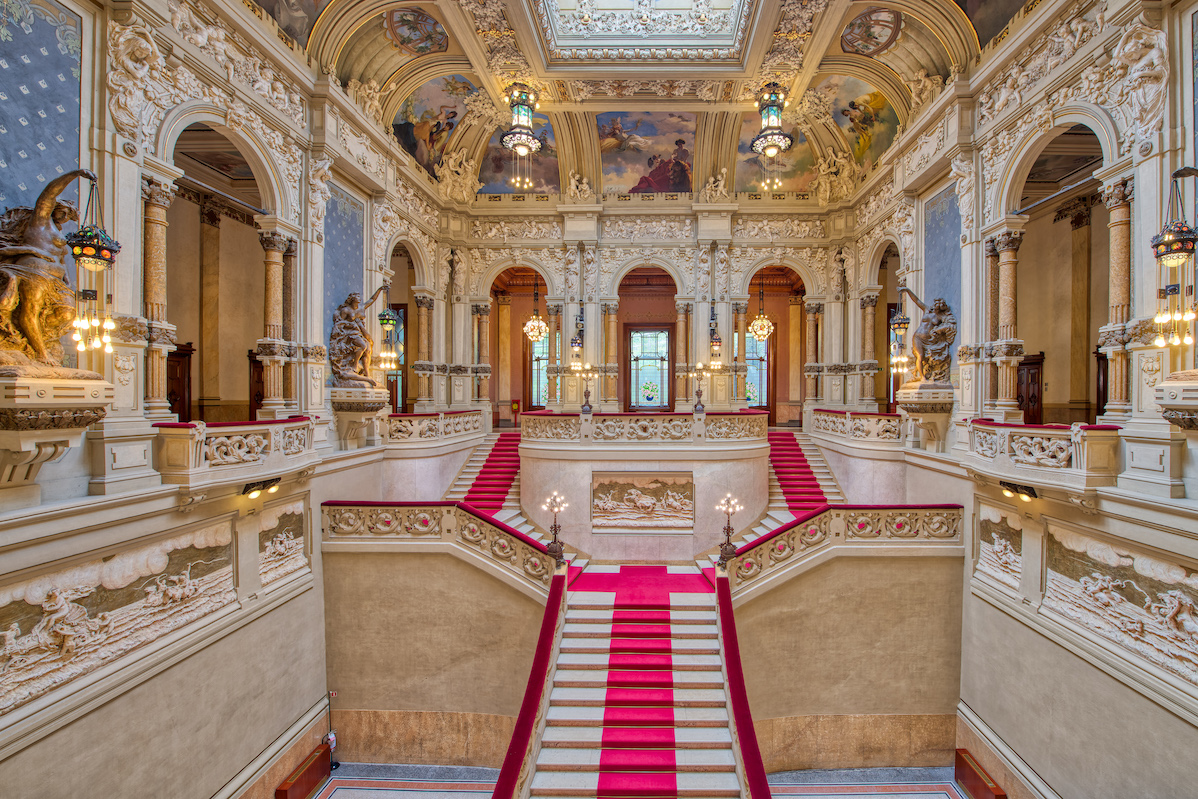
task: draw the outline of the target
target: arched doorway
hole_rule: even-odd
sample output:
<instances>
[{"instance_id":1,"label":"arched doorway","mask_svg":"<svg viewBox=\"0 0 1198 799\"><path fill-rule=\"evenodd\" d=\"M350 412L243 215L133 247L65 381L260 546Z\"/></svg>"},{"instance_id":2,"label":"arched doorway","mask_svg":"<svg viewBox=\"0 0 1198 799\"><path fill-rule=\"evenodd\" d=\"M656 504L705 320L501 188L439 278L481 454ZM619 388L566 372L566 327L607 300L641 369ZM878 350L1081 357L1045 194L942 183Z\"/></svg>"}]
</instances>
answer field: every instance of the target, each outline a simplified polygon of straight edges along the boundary
<instances>
[{"instance_id":1,"label":"arched doorway","mask_svg":"<svg viewBox=\"0 0 1198 799\"><path fill-rule=\"evenodd\" d=\"M763 341L746 332L743 342L738 332L733 356L746 367L744 377L736 384L737 399L745 402L748 407L768 411L770 425L801 424L804 393L804 368L806 361L806 338L804 301L806 289L798 273L786 266L770 265L757 270L750 278L746 317L746 329L750 328L754 319L763 314L774 324L774 331Z\"/></svg>"},{"instance_id":2,"label":"arched doorway","mask_svg":"<svg viewBox=\"0 0 1198 799\"><path fill-rule=\"evenodd\" d=\"M557 402L559 383L557 375L562 350L559 308L551 309L546 299L547 285L536 269L525 266L512 266L497 275L490 288L492 322L489 329L492 376L488 393L494 408L494 425L499 428L518 424L518 412L541 409ZM523 329L525 324L535 313L549 327L549 333L536 342L530 340Z\"/></svg>"},{"instance_id":3,"label":"arched doorway","mask_svg":"<svg viewBox=\"0 0 1198 799\"><path fill-rule=\"evenodd\" d=\"M890 328L892 318L901 310L901 299L897 291L900 256L895 244L890 242L880 258L877 281L881 288L875 311L874 338L874 352L879 365L878 377L874 381L874 400L879 408L891 413L897 412L896 393L905 377L892 372L892 350L897 350L897 342Z\"/></svg>"},{"instance_id":4,"label":"arched doorway","mask_svg":"<svg viewBox=\"0 0 1198 799\"><path fill-rule=\"evenodd\" d=\"M389 295L390 307L396 314L399 320L393 333L393 340L397 369L386 372L386 381L393 413L404 413L413 408L418 397L415 382L412 378L411 369L417 350L414 297L411 290L415 282L415 267L408 249L402 244L396 244L392 251L390 259L391 276Z\"/></svg>"},{"instance_id":5,"label":"arched doorway","mask_svg":"<svg viewBox=\"0 0 1198 799\"><path fill-rule=\"evenodd\" d=\"M263 331L265 292L263 247L253 217L264 214L260 189L249 162L233 141L203 123L189 125L174 144L173 163L185 173L176 180L176 196L167 212L167 304L169 321L177 327L178 349L168 357L168 401L181 419L214 422L254 419L263 397L261 364L254 355Z\"/></svg>"},{"instance_id":6,"label":"arched doorway","mask_svg":"<svg viewBox=\"0 0 1198 799\"><path fill-rule=\"evenodd\" d=\"M1099 328L1107 318L1109 257L1108 211L1100 200L1101 183L1092 176L1104 160L1099 138L1085 125L1077 125L1048 140L1030 168L1021 188L1018 214L1029 216L1018 252L1016 292L1018 338L1024 341L1025 356L1018 370L1018 400L1026 423L1052 423L1093 422L1105 399L1105 357L1097 353Z\"/></svg>"},{"instance_id":7,"label":"arched doorway","mask_svg":"<svg viewBox=\"0 0 1198 799\"><path fill-rule=\"evenodd\" d=\"M624 412L673 411L687 389L678 390L681 380L675 378L675 364L685 361L686 331L679 331L676 303L677 286L669 273L658 267L637 267L624 275L617 289L619 299L617 321L619 335L617 393Z\"/></svg>"}]
</instances>

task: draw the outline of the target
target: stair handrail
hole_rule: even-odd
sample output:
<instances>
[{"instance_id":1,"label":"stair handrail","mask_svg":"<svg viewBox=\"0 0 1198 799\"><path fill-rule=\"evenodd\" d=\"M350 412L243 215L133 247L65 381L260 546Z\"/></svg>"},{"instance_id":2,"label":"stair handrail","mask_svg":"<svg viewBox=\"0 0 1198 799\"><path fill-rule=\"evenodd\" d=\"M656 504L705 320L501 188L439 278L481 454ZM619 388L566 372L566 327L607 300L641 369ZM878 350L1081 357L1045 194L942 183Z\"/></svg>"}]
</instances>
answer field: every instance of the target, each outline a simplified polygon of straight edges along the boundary
<instances>
[{"instance_id":1,"label":"stair handrail","mask_svg":"<svg viewBox=\"0 0 1198 799\"><path fill-rule=\"evenodd\" d=\"M555 661L555 654L559 647L565 613L566 588L568 565L558 566L553 575L528 681L513 733L491 799L527 799L531 790L531 771L538 755L540 737L537 733L546 716L545 706L549 696Z\"/></svg>"},{"instance_id":2,"label":"stair handrail","mask_svg":"<svg viewBox=\"0 0 1198 799\"><path fill-rule=\"evenodd\" d=\"M417 501L372 501L328 500L321 503L323 507L454 507L474 517L480 521L498 528L504 533L513 537L535 550L548 554L545 544L539 542L505 523L483 513L469 504L461 501L449 500Z\"/></svg>"},{"instance_id":3,"label":"stair handrail","mask_svg":"<svg viewBox=\"0 0 1198 799\"><path fill-rule=\"evenodd\" d=\"M963 505L949 503L945 504L933 503L901 504L890 505L846 504L823 504L753 540L741 545L736 552L738 556L746 553L768 542L772 539L824 513L832 511L870 510L888 511L925 510L945 509L950 510L963 510Z\"/></svg>"},{"instance_id":4,"label":"stair handrail","mask_svg":"<svg viewBox=\"0 0 1198 799\"><path fill-rule=\"evenodd\" d=\"M717 566L716 577L717 611L726 680L735 740L739 745L740 764L749 799L771 799L772 795L755 730L745 685L733 608L730 582L725 571Z\"/></svg>"}]
</instances>

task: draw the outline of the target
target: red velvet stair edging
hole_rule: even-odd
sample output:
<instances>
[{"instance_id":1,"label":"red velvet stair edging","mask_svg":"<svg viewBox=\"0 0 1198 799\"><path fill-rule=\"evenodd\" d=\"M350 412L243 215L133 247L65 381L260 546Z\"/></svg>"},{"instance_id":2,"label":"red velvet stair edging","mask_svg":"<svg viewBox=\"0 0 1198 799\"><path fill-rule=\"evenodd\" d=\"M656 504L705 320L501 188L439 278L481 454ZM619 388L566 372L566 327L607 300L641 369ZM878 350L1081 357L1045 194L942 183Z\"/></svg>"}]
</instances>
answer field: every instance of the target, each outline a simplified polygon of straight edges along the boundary
<instances>
[{"instance_id":1,"label":"red velvet stair edging","mask_svg":"<svg viewBox=\"0 0 1198 799\"><path fill-rule=\"evenodd\" d=\"M520 468L519 450L520 432L502 432L492 448L478 475L462 500L487 516L492 516L501 509Z\"/></svg>"}]
</instances>

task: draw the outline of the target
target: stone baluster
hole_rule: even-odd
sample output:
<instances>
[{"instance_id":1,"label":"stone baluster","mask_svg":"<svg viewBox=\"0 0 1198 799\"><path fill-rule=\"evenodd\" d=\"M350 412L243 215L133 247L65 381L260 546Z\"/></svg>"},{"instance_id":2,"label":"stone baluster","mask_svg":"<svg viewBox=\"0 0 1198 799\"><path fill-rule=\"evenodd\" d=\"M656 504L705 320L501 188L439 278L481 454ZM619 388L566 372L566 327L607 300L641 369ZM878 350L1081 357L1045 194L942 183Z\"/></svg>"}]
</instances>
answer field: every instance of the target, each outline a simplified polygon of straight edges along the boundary
<instances>
[{"instance_id":1,"label":"stone baluster","mask_svg":"<svg viewBox=\"0 0 1198 799\"><path fill-rule=\"evenodd\" d=\"M553 304L545 306L548 319L548 344L547 393L546 400L547 404L556 402L558 398L558 365L557 340L562 310L562 305Z\"/></svg>"},{"instance_id":2,"label":"stone baluster","mask_svg":"<svg viewBox=\"0 0 1198 799\"><path fill-rule=\"evenodd\" d=\"M734 373L733 400L744 400L746 395L745 351L747 344L747 322L748 302L743 302L733 302L734 324L736 340L734 359Z\"/></svg>"},{"instance_id":3,"label":"stone baluster","mask_svg":"<svg viewBox=\"0 0 1198 799\"><path fill-rule=\"evenodd\" d=\"M986 297L986 334L988 342L996 342L999 337L999 255L995 238L990 238L985 241ZM993 355L987 353L987 390L985 408L994 409L998 396L999 373L997 361L993 359Z\"/></svg>"},{"instance_id":4,"label":"stone baluster","mask_svg":"<svg viewBox=\"0 0 1198 799\"><path fill-rule=\"evenodd\" d=\"M415 299L417 310L417 330L418 334L417 351L417 362L421 364L421 369L417 373L417 402L431 402L431 319L435 301L433 297L417 295Z\"/></svg>"},{"instance_id":5,"label":"stone baluster","mask_svg":"<svg viewBox=\"0 0 1198 799\"><path fill-rule=\"evenodd\" d=\"M875 398L875 373L868 362L876 362L876 307L879 297L878 293L867 293L860 298L860 306L862 313L862 324L861 328L862 342L862 360L867 364L862 372L859 393L859 399L866 402L872 402Z\"/></svg>"},{"instance_id":6,"label":"stone baluster","mask_svg":"<svg viewBox=\"0 0 1198 799\"><path fill-rule=\"evenodd\" d=\"M618 346L618 303L604 303L601 308L604 315L604 362L605 370L603 399L609 401L615 401L617 392Z\"/></svg>"},{"instance_id":7,"label":"stone baluster","mask_svg":"<svg viewBox=\"0 0 1198 799\"><path fill-rule=\"evenodd\" d=\"M676 306L676 329L675 352L676 388L675 403L683 403L688 396L688 383L686 373L689 362L687 355L689 350L687 336L689 303L678 302Z\"/></svg>"},{"instance_id":8,"label":"stone baluster","mask_svg":"<svg viewBox=\"0 0 1198 799\"><path fill-rule=\"evenodd\" d=\"M1109 233L1109 274L1108 281L1109 303L1107 324L1100 329L1100 349L1107 357L1107 379L1108 395L1103 417L1107 422L1129 419L1132 409L1129 390L1129 356L1126 346L1127 337L1124 328L1130 320L1131 278L1131 219L1132 185L1124 179L1104 188L1103 200L1109 211L1108 229Z\"/></svg>"},{"instance_id":9,"label":"stone baluster","mask_svg":"<svg viewBox=\"0 0 1198 799\"><path fill-rule=\"evenodd\" d=\"M1018 251L1023 238L1023 231L1006 231L996 236L996 245L999 255L999 342L996 346L999 372L999 386L996 408L1005 414L1004 421L1021 416L1018 406L1018 367L1023 355L1022 342L1018 340L1017 321L1016 277L1018 261Z\"/></svg>"},{"instance_id":10,"label":"stone baluster","mask_svg":"<svg viewBox=\"0 0 1198 799\"><path fill-rule=\"evenodd\" d=\"M479 371L477 394L477 399L482 402L489 402L491 369L490 354L490 327L489 323L491 308L490 303L474 305L477 322L477 365L487 367Z\"/></svg>"},{"instance_id":11,"label":"stone baluster","mask_svg":"<svg viewBox=\"0 0 1198 799\"><path fill-rule=\"evenodd\" d=\"M283 255L290 241L284 234L276 231L263 231L258 235L264 251L265 290L263 339L258 342L257 357L263 364L263 395L262 412L268 416L283 406L283 382L282 378L284 354L282 337L283 323Z\"/></svg>"},{"instance_id":12,"label":"stone baluster","mask_svg":"<svg viewBox=\"0 0 1198 799\"><path fill-rule=\"evenodd\" d=\"M146 386L145 412L150 417L166 417L171 413L167 394L167 355L175 349L175 327L166 323L167 287L166 246L167 211L174 197L173 186L148 179L142 185L144 223L143 230L143 263L145 312L149 342L146 354Z\"/></svg>"}]
</instances>

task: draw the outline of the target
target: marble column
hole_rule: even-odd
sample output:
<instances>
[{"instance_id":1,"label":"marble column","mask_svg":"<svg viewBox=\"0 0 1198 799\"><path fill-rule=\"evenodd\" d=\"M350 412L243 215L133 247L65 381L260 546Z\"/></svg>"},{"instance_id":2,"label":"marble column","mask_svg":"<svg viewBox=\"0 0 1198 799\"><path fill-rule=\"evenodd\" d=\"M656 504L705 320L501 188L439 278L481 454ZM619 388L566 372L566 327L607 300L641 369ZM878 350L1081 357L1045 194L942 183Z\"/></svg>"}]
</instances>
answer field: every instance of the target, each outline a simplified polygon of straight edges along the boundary
<instances>
[{"instance_id":1,"label":"marble column","mask_svg":"<svg viewBox=\"0 0 1198 799\"><path fill-rule=\"evenodd\" d=\"M999 337L999 255L995 238L990 238L985 241L986 297L986 337L988 342L996 342ZM989 410L993 409L997 400L999 379L998 364L987 348L987 384L985 408Z\"/></svg>"},{"instance_id":2,"label":"marble column","mask_svg":"<svg viewBox=\"0 0 1198 799\"><path fill-rule=\"evenodd\" d=\"M295 316L296 312L296 262L298 251L298 241L290 238L283 255L282 296L282 339L287 342L287 359L284 364L283 379L283 394L285 405L298 414L299 405L297 371L299 367L299 354L296 338Z\"/></svg>"},{"instance_id":3,"label":"marble column","mask_svg":"<svg viewBox=\"0 0 1198 799\"><path fill-rule=\"evenodd\" d=\"M689 363L687 355L689 351L688 342L688 318L689 303L679 302L676 305L675 358L675 370L676 380L675 403L676 409L682 406L688 396L688 381L686 374Z\"/></svg>"},{"instance_id":4,"label":"marble column","mask_svg":"<svg viewBox=\"0 0 1198 799\"><path fill-rule=\"evenodd\" d=\"M206 421L224 421L220 406L220 342L222 326L220 316L220 240L221 206L210 197L205 197L200 208L200 335L196 353L199 359L200 384L197 399L199 418Z\"/></svg>"},{"instance_id":5,"label":"marble column","mask_svg":"<svg viewBox=\"0 0 1198 799\"><path fill-rule=\"evenodd\" d=\"M173 186L156 181L148 180L142 183L143 210L143 269L145 313L149 345L146 350L146 394L144 406L146 415L151 418L165 418L171 415L167 392L167 355L175 349L175 327L166 322L167 288L166 248L167 211L173 199Z\"/></svg>"},{"instance_id":6,"label":"marble column","mask_svg":"<svg viewBox=\"0 0 1198 799\"><path fill-rule=\"evenodd\" d=\"M861 335L862 339L862 371L860 377L859 401L871 404L870 410L876 410L875 370L876 358L875 342L876 338L876 307L879 297L877 293L867 293L860 298L860 306L862 313Z\"/></svg>"},{"instance_id":7,"label":"marble column","mask_svg":"<svg viewBox=\"0 0 1198 799\"><path fill-rule=\"evenodd\" d=\"M500 294L495 297L498 308L497 331L497 365L492 372L496 374L497 400L500 420L512 420L511 405L512 398L511 385L512 370L511 347L511 312L512 296L507 294Z\"/></svg>"},{"instance_id":8,"label":"marble column","mask_svg":"<svg viewBox=\"0 0 1198 799\"><path fill-rule=\"evenodd\" d=\"M807 371L808 367L818 363L818 318L824 309L822 303L810 302L805 305L806 315L806 348L804 362L804 370L806 381L804 397L804 401L815 400L818 396L818 377L815 372Z\"/></svg>"},{"instance_id":9,"label":"marble column","mask_svg":"<svg viewBox=\"0 0 1198 799\"><path fill-rule=\"evenodd\" d=\"M603 400L609 402L617 402L618 368L618 347L619 343L618 328L618 303L612 302L602 304L602 309L604 321L604 383Z\"/></svg>"},{"instance_id":10,"label":"marble column","mask_svg":"<svg viewBox=\"0 0 1198 799\"><path fill-rule=\"evenodd\" d=\"M1023 238L1023 231L1005 231L996 236L996 245L999 255L999 343L995 345L999 368L998 394L996 406L1004 415L1003 421L1011 421L1013 417L1022 417L1018 404L1018 366L1024 354L1022 342L1018 340L1017 319L1017 279L1018 251Z\"/></svg>"},{"instance_id":11,"label":"marble column","mask_svg":"<svg viewBox=\"0 0 1198 799\"><path fill-rule=\"evenodd\" d=\"M489 303L474 305L477 322L477 366L482 367L478 371L477 398L481 403L489 403L490 399L491 366L490 355L490 317L491 307Z\"/></svg>"},{"instance_id":12,"label":"marble column","mask_svg":"<svg viewBox=\"0 0 1198 799\"><path fill-rule=\"evenodd\" d=\"M263 231L258 235L264 252L265 290L264 313L264 334L257 347L257 357L263 364L263 394L262 413L271 414L283 406L283 390L282 379L284 352L282 339L283 303L283 255L290 240L283 234L276 231Z\"/></svg>"},{"instance_id":13,"label":"marble column","mask_svg":"<svg viewBox=\"0 0 1198 799\"><path fill-rule=\"evenodd\" d=\"M1131 417L1132 405L1129 390L1129 356L1126 346L1126 336L1124 328L1130 320L1131 288L1131 219L1132 185L1124 179L1104 188L1103 199L1109 213L1108 227L1109 243L1109 270L1108 281L1109 303L1107 324L1100 329L1099 347L1107 357L1107 379L1108 395L1103 417L1105 421L1121 421Z\"/></svg>"},{"instance_id":14,"label":"marble column","mask_svg":"<svg viewBox=\"0 0 1198 799\"><path fill-rule=\"evenodd\" d=\"M417 402L428 404L432 402L431 381L432 370L431 357L431 344L432 314L435 302L433 296L415 296L417 310L417 357L413 370L417 376Z\"/></svg>"},{"instance_id":15,"label":"marble column","mask_svg":"<svg viewBox=\"0 0 1198 799\"><path fill-rule=\"evenodd\" d=\"M562 311L562 304L547 304L546 309L548 320L548 346L547 389L546 404L558 402L558 364L557 341Z\"/></svg>"},{"instance_id":16,"label":"marble column","mask_svg":"<svg viewBox=\"0 0 1198 799\"><path fill-rule=\"evenodd\" d=\"M747 342L747 322L748 302L734 302L733 307L735 333L734 374L733 401L746 402L746 384L747 368L745 359Z\"/></svg>"}]
</instances>

